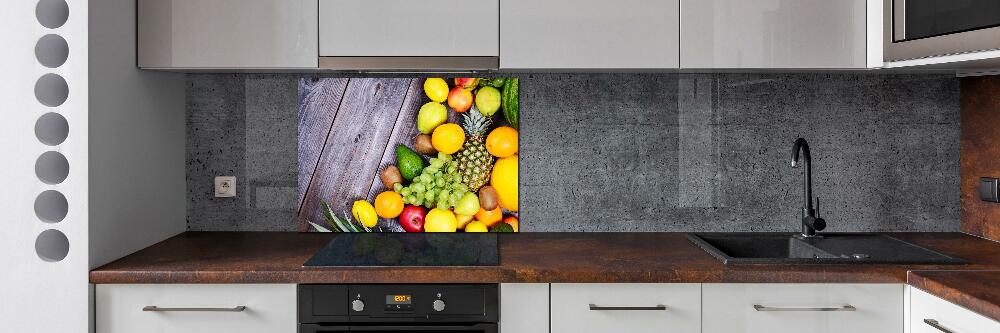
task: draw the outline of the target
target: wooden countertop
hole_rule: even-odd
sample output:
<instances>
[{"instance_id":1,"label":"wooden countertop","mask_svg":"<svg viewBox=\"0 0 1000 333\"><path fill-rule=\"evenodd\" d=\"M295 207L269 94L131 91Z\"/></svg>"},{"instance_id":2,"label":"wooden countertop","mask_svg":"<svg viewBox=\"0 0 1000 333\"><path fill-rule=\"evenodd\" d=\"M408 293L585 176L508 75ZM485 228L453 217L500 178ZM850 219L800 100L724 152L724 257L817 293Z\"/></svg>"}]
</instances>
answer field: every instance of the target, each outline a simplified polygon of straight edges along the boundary
<instances>
[{"instance_id":1,"label":"wooden countertop","mask_svg":"<svg viewBox=\"0 0 1000 333\"><path fill-rule=\"evenodd\" d=\"M302 267L304 262L336 235L326 233L248 232L186 232L96 269L90 273L90 282L97 284L122 283L419 283L592 282L615 283L639 282L658 283L906 283L1000 321L1000 243L959 233L891 233L897 238L967 260L968 265L757 265L727 266L687 240L684 233L525 233L500 235L500 265L492 267Z\"/></svg>"},{"instance_id":2,"label":"wooden countertop","mask_svg":"<svg viewBox=\"0 0 1000 333\"><path fill-rule=\"evenodd\" d=\"M907 280L908 284L941 298L998 321L1000 321L1000 270L966 271L944 270L936 271L909 271Z\"/></svg>"},{"instance_id":3,"label":"wooden countertop","mask_svg":"<svg viewBox=\"0 0 1000 333\"><path fill-rule=\"evenodd\" d=\"M726 266L687 240L683 233L525 233L500 235L500 265L493 267L302 267L303 263L328 242L336 234L314 233L245 232L186 232L96 269L89 274L91 283L440 283L563 282L661 282L665 283L762 282L796 283L845 282L905 283L909 270L1000 270L1000 244L960 233L894 233L895 237L968 260L969 265L768 265Z\"/></svg>"}]
</instances>

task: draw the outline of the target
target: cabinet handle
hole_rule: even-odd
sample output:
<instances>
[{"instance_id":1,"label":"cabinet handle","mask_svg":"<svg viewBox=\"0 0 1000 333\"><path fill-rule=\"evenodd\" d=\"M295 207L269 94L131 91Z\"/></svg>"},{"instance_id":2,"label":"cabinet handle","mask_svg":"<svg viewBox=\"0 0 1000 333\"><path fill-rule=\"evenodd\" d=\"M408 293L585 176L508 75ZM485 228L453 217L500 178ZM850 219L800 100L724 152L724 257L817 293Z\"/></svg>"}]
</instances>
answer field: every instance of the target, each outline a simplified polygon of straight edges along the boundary
<instances>
[{"instance_id":1,"label":"cabinet handle","mask_svg":"<svg viewBox=\"0 0 1000 333\"><path fill-rule=\"evenodd\" d=\"M944 327L940 325L940 324L937 320L933 319L924 319L923 322L928 325L942 332L947 333L955 333L955 332Z\"/></svg>"},{"instance_id":2,"label":"cabinet handle","mask_svg":"<svg viewBox=\"0 0 1000 333\"><path fill-rule=\"evenodd\" d=\"M856 311L855 307L851 305L846 305L838 307L772 307L756 304L753 306L756 311L806 311L810 312L825 311Z\"/></svg>"},{"instance_id":3,"label":"cabinet handle","mask_svg":"<svg viewBox=\"0 0 1000 333\"><path fill-rule=\"evenodd\" d=\"M178 308L169 308L154 306L146 306L142 308L142 311L153 312L242 312L246 310L247 306L238 306L230 308L186 308L182 307Z\"/></svg>"},{"instance_id":4,"label":"cabinet handle","mask_svg":"<svg viewBox=\"0 0 1000 333\"><path fill-rule=\"evenodd\" d=\"M593 311L621 311L623 310L632 311L639 310L637 311L658 310L667 310L667 307L665 305L645 306L600 306L593 304L589 304L589 309Z\"/></svg>"}]
</instances>

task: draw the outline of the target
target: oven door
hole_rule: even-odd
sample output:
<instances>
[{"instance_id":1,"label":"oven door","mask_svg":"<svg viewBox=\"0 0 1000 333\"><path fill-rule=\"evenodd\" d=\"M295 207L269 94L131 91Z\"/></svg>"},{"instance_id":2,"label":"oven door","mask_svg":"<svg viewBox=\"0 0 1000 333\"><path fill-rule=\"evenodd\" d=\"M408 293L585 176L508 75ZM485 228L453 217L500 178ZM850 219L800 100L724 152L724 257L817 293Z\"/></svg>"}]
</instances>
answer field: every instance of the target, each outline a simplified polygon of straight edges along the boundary
<instances>
[{"instance_id":1,"label":"oven door","mask_svg":"<svg viewBox=\"0 0 1000 333\"><path fill-rule=\"evenodd\" d=\"M402 332L417 332L434 333L438 332L457 333L498 333L498 329L497 324L485 323L464 325L376 325L354 326L327 326L315 324L299 324L299 333L347 332L385 333Z\"/></svg>"},{"instance_id":2,"label":"oven door","mask_svg":"<svg viewBox=\"0 0 1000 333\"><path fill-rule=\"evenodd\" d=\"M994 0L884 0L884 24L885 60L890 61L897 61L964 53L1000 49L1000 1Z\"/></svg>"}]
</instances>

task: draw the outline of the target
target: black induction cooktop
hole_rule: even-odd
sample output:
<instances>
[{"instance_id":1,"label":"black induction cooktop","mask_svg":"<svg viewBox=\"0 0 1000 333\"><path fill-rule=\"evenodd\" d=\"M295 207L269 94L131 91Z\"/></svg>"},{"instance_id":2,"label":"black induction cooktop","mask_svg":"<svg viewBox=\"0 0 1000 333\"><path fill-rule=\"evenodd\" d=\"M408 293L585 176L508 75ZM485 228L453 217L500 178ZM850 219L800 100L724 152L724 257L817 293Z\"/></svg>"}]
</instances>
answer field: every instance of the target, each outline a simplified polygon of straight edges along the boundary
<instances>
[{"instance_id":1,"label":"black induction cooktop","mask_svg":"<svg viewBox=\"0 0 1000 333\"><path fill-rule=\"evenodd\" d=\"M336 236L312 257L302 265L306 267L347 266L497 266L499 262L498 234L492 233L343 233Z\"/></svg>"}]
</instances>

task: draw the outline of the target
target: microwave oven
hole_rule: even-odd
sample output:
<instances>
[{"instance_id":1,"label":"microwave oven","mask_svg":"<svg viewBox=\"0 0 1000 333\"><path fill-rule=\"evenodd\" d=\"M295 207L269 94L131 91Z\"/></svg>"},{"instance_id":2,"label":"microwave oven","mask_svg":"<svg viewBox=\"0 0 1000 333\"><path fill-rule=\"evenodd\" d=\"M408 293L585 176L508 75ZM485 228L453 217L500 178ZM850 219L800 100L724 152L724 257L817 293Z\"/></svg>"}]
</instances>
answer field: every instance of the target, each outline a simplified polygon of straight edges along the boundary
<instances>
[{"instance_id":1,"label":"microwave oven","mask_svg":"<svg viewBox=\"0 0 1000 333\"><path fill-rule=\"evenodd\" d=\"M1000 49L1000 0L884 0L884 57L886 61L900 61Z\"/></svg>"}]
</instances>

